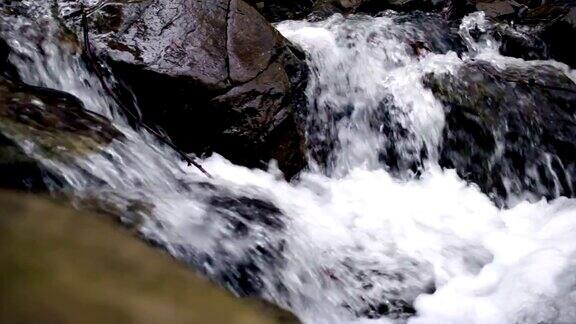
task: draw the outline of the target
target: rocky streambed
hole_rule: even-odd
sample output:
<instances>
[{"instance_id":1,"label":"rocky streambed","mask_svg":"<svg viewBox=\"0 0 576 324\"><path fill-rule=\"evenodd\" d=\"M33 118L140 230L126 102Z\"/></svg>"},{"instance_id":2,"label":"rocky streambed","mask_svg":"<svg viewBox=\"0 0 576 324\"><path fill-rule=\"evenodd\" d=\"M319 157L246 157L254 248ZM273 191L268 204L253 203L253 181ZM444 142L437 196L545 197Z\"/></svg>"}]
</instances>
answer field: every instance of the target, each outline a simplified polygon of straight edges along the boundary
<instances>
[{"instance_id":1,"label":"rocky streambed","mask_svg":"<svg viewBox=\"0 0 576 324\"><path fill-rule=\"evenodd\" d=\"M570 283L565 274L574 251L568 233L575 216L576 178L576 56L568 43L576 34L575 5L572 1L481 0L331 0L105 1L52 0L48 1L6 1L0 5L0 187L52 194L83 208L113 216L140 237L238 295L262 297L296 313L302 322L350 323L359 318L385 318L403 322L457 321L486 322L465 316L481 303L460 286L463 277L487 292L493 322L520 319L570 320ZM554 278L537 282L560 282L556 286L536 285L529 278L537 264L549 264ZM506 285L514 275L534 286L535 294ZM463 303L463 313L442 311L442 298ZM507 299L524 296L525 304L503 306L496 301L503 293ZM211 177L181 162L182 155L201 164ZM533 249L504 249L500 239ZM490 270L501 284L489 285L483 276ZM529 306L547 302L555 311Z\"/></svg>"}]
</instances>

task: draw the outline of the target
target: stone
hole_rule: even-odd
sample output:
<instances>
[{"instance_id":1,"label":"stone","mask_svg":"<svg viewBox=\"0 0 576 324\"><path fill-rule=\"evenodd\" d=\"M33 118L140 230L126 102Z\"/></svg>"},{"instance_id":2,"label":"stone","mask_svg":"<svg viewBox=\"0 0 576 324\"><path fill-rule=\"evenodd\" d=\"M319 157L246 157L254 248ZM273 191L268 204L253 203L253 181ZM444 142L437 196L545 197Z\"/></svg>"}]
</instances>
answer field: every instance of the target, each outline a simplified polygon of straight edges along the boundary
<instances>
[{"instance_id":1,"label":"stone","mask_svg":"<svg viewBox=\"0 0 576 324\"><path fill-rule=\"evenodd\" d=\"M80 156L97 150L122 136L106 119L88 113L80 101L76 98L63 92L15 83L0 76L0 187L36 191L44 191L46 187L46 182L59 183L59 176L44 168L38 160L22 148L21 144L25 141L28 147L41 157L63 162L71 161Z\"/></svg>"},{"instance_id":2,"label":"stone","mask_svg":"<svg viewBox=\"0 0 576 324\"><path fill-rule=\"evenodd\" d=\"M305 90L307 79L307 69L302 52L285 39L251 6L241 0L196 1L192 0L154 0L143 2L128 2L97 12L90 17L91 40L98 54L107 60L114 74L134 95L146 123L160 128L184 151L201 155L216 152L235 162L251 167L267 165L269 159L290 159L277 161L288 179L305 167L304 138L297 114L306 106ZM59 6L60 16L65 17L65 13L78 9L79 2L55 0ZM277 147L295 149L289 154L278 154ZM81 33L78 25L65 19L69 27ZM263 79L270 83L269 87L263 84ZM248 118L251 113L258 117Z\"/></svg>"},{"instance_id":3,"label":"stone","mask_svg":"<svg viewBox=\"0 0 576 324\"><path fill-rule=\"evenodd\" d=\"M44 168L39 161L23 148L22 144L26 142L29 151L33 147L35 153L45 158L53 159L63 162L96 150L116 139L120 139L122 135L105 119L87 112L80 100L69 94L54 90L26 85L20 82L15 68L8 61L10 49L4 40L0 38L0 187L39 192L46 191L48 183L55 184L60 183L59 176Z\"/></svg>"},{"instance_id":4,"label":"stone","mask_svg":"<svg viewBox=\"0 0 576 324\"><path fill-rule=\"evenodd\" d=\"M509 1L503 0L495 0L497 1L485 2L480 2L476 4L476 10L485 12L486 17L494 18L508 16L512 15L516 12Z\"/></svg>"},{"instance_id":5,"label":"stone","mask_svg":"<svg viewBox=\"0 0 576 324\"><path fill-rule=\"evenodd\" d=\"M439 163L446 168L454 168L461 177L475 183L502 207L514 202L515 196L536 200L543 197L551 199L561 196L576 197L576 118L576 84L561 71L551 66L527 67L511 67L501 70L485 62L479 61L464 65L455 76L447 75L428 75L424 82L444 104L446 112L446 123Z\"/></svg>"},{"instance_id":6,"label":"stone","mask_svg":"<svg viewBox=\"0 0 576 324\"><path fill-rule=\"evenodd\" d=\"M544 41L548 48L550 56L554 59L565 63L575 70L576 66L576 51L574 45L574 41L576 38L576 7L572 7L566 14L558 19L552 20L543 30L540 34L540 36Z\"/></svg>"},{"instance_id":7,"label":"stone","mask_svg":"<svg viewBox=\"0 0 576 324\"><path fill-rule=\"evenodd\" d=\"M370 14L376 14L379 12L390 9L392 10L405 12L417 10L430 11L435 9L439 9L444 1L442 0L438 1L430 0L363 0L359 6L357 11Z\"/></svg>"},{"instance_id":8,"label":"stone","mask_svg":"<svg viewBox=\"0 0 576 324\"><path fill-rule=\"evenodd\" d=\"M500 42L500 46L499 50L502 55L521 58L525 60L545 60L550 58L548 48L545 42L539 37L537 33L532 32L531 30L527 31L520 28L513 27L507 24L497 24L493 30L493 36Z\"/></svg>"},{"instance_id":9,"label":"stone","mask_svg":"<svg viewBox=\"0 0 576 324\"><path fill-rule=\"evenodd\" d=\"M253 79L270 65L272 57L282 45L283 39L273 27L260 15L255 12L253 8L246 3L240 0L230 0L229 19L227 41L228 39L229 71L231 81L236 84L248 82Z\"/></svg>"},{"instance_id":10,"label":"stone","mask_svg":"<svg viewBox=\"0 0 576 324\"><path fill-rule=\"evenodd\" d=\"M270 22L278 22L286 20L297 20L305 18L312 10L314 4L314 0L247 0L247 3L253 6Z\"/></svg>"},{"instance_id":11,"label":"stone","mask_svg":"<svg viewBox=\"0 0 576 324\"><path fill-rule=\"evenodd\" d=\"M286 324L300 322L294 315L262 301L248 298L237 298L161 252L154 249L101 215L82 210L77 210L60 201L54 201L39 195L28 195L0 190L0 259L0 279L3 287L0 291L0 321L4 323L34 323L52 321L64 323L87 322L97 323L116 322L143 323L176 323Z\"/></svg>"}]
</instances>

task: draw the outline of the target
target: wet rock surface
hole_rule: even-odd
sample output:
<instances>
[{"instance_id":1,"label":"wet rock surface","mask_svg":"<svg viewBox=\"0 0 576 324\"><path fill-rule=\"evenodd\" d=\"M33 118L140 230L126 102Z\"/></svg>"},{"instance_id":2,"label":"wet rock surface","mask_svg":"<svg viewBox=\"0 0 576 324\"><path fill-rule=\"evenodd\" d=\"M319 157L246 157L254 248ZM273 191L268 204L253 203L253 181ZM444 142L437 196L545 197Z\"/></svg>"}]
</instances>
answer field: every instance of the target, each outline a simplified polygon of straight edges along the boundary
<instances>
[{"instance_id":1,"label":"wet rock surface","mask_svg":"<svg viewBox=\"0 0 576 324\"><path fill-rule=\"evenodd\" d=\"M576 7L572 7L566 14L561 17L552 21L540 32L539 36L544 39L549 51L551 58L566 63L572 68L576 68L576 51L572 42L566 40L571 40L576 39Z\"/></svg>"},{"instance_id":2,"label":"wet rock surface","mask_svg":"<svg viewBox=\"0 0 576 324\"><path fill-rule=\"evenodd\" d=\"M221 244L218 248L220 259L216 259L207 255L203 258L210 266L203 265L204 269L208 270L213 267L221 270L215 277L221 282L238 294L244 296L261 296L266 289L264 280L267 276L262 275L264 271L279 271L285 263L285 257L283 253L285 242L282 234L286 227L286 217L281 210L269 202L263 200L247 197L221 196L209 199L211 207L208 212L210 218L217 218L222 220L230 231L226 236L222 237ZM280 281L273 284L281 285Z\"/></svg>"},{"instance_id":3,"label":"wet rock surface","mask_svg":"<svg viewBox=\"0 0 576 324\"><path fill-rule=\"evenodd\" d=\"M54 151L60 151L72 154L79 154L86 153L108 143L114 139L122 137L121 133L114 128L107 120L86 110L80 100L69 94L55 90L14 83L6 79L0 79L0 113L1 129L7 136L22 137L41 147L47 153L58 154Z\"/></svg>"},{"instance_id":4,"label":"wet rock surface","mask_svg":"<svg viewBox=\"0 0 576 324\"><path fill-rule=\"evenodd\" d=\"M540 37L531 29L527 29L510 26L506 24L499 24L494 27L493 31L494 38L500 42L500 47L499 49L501 54L507 56L521 58L525 60L543 60L550 59L550 54L549 49L544 40Z\"/></svg>"},{"instance_id":5,"label":"wet rock surface","mask_svg":"<svg viewBox=\"0 0 576 324\"><path fill-rule=\"evenodd\" d=\"M287 243L286 230L289 221L283 211L271 202L261 198L234 194L223 188L207 184L205 188L206 200L206 209L200 221L194 221L194 230L199 238L204 239L206 244L200 248L168 240L161 236L148 235L144 237L151 244L168 252L230 290L239 296L264 297L265 292L282 286L279 275L284 269L286 263L285 248ZM118 212L113 212L112 216L119 217ZM190 218L197 219L197 215Z\"/></svg>"},{"instance_id":6,"label":"wet rock surface","mask_svg":"<svg viewBox=\"0 0 576 324\"><path fill-rule=\"evenodd\" d=\"M246 2L251 5L256 9L270 22L277 22L285 20L292 20L303 19L311 12L314 5L314 0L247 0Z\"/></svg>"},{"instance_id":7,"label":"wet rock surface","mask_svg":"<svg viewBox=\"0 0 576 324\"><path fill-rule=\"evenodd\" d=\"M105 7L91 17L91 37L98 52L107 59L115 75L134 92L145 122L161 127L181 149L199 154L217 152L234 162L252 167L264 166L270 159L276 159L288 178L304 168L303 135L298 126L298 111L304 109L307 72L302 53L282 37L254 8L240 0L199 1L183 0L176 1L156 0ZM79 6L60 1L60 13L63 18L69 16ZM78 24L67 20L70 27L78 29Z\"/></svg>"},{"instance_id":8,"label":"wet rock surface","mask_svg":"<svg viewBox=\"0 0 576 324\"><path fill-rule=\"evenodd\" d=\"M106 7L94 14L91 23L92 39L100 53L107 57L115 75L133 91L147 123L160 126L185 151L200 154L220 153L234 162L251 167L263 166L271 159L278 159L280 168L289 179L306 165L301 119L298 113L304 110L306 105L305 91L307 74L302 53L284 40L255 9L271 21L300 18L312 12L316 18L339 12L347 13L358 12L375 14L387 9L403 11L421 10L443 12L444 17L457 19L470 12L482 10L489 19L498 22L515 21L518 25L495 23L488 32L500 42L502 54L530 60L555 59L571 64L573 53L557 35L569 34L574 27L568 2L558 1L543 4L538 2L484 1L453 2L447 1L317 1L313 3L305 1L290 2L274 1L236 1L196 2L185 0L170 2L157 0ZM454 30L458 24L445 19L447 33L423 42L414 40L414 51L426 50L444 53L450 49L461 53L464 47L460 38ZM417 20L419 25L434 24L439 22L422 13L412 13L405 20ZM59 2L62 16L77 8L66 2Z\"/></svg>"},{"instance_id":9,"label":"wet rock surface","mask_svg":"<svg viewBox=\"0 0 576 324\"><path fill-rule=\"evenodd\" d=\"M430 265L408 257L398 256L398 268L390 267L385 264L366 264L352 258L345 260L342 266L350 273L340 273L330 272L331 278L337 282L342 278L350 276L355 280L362 293L360 297L352 296L348 304L343 305L358 316L373 319L386 318L395 320L404 321L416 314L413 304L416 297L422 294L432 293L435 291L433 274ZM388 282L386 286L380 285L379 282Z\"/></svg>"},{"instance_id":10,"label":"wet rock surface","mask_svg":"<svg viewBox=\"0 0 576 324\"><path fill-rule=\"evenodd\" d=\"M299 114L305 107L304 89L307 70L303 65L304 55L280 36L251 6L241 1L127 1L99 7L90 17L90 39L101 58L106 59L118 79L133 91L147 123L161 126L186 151L201 153L218 152L237 163L255 167L274 157L289 178L305 166L303 141L299 129ZM461 177L476 184L503 207L517 196L534 199L576 195L575 108L575 85L560 69L550 66L497 68L491 64L466 58L456 75L429 74L424 81L445 107L446 121L440 153L440 164L446 168L455 168ZM170 193L189 192L195 185L204 189L200 208L183 208L175 225L154 216L154 209L160 205L131 199L123 205L112 199L116 211L106 210L106 201L95 201L101 208L124 219L134 216L131 226L143 226L143 214L158 228L145 236L149 243L166 250L242 296L264 295L271 290L290 301L292 291L279 279L291 256L287 250L290 216L264 197L237 194L209 183L189 184L179 178L181 187ZM78 99L60 92L22 85L5 66L0 87L0 131L8 130L0 138L0 154L15 156L16 168L0 166L0 172L24 171L8 181L20 181L24 185L44 177L42 169L12 139L21 134L43 149L45 154L59 158L92 152L120 136L103 119L86 113ZM352 250L348 259L312 269L314 279L319 279L321 287L339 292L335 302L358 317L379 318L384 316L402 321L417 313L413 304L418 295L434 292L434 274L430 264L399 255L391 255L392 262L364 262L354 257L364 251ZM456 51L461 57L466 48L455 24L436 14L415 12L392 18L394 25L402 25L401 49L414 59L413 64L429 52L440 54ZM417 140L394 114L406 114L391 96L383 99L370 118L374 118L373 129L378 129L385 139L379 158L395 176L409 169L416 177L429 157L426 151L394 146L403 139ZM531 60L551 58L547 40L539 37L541 29L526 30L498 25L487 32L498 35L503 53ZM417 9L434 10L441 8L416 1L387 1L384 7L363 7L359 1L326 1L314 7L329 14L336 12L376 12L384 9L409 10ZM518 8L505 1L477 2L471 5L484 11L493 21L521 17ZM76 1L59 1L63 22L81 34L73 9ZM352 115L353 107L346 107L331 120L337 121ZM0 42L0 68L6 54ZM477 272L489 262L480 257ZM311 155L324 155L329 153L314 151ZM484 31L471 31L480 38ZM317 128L327 127L321 119Z\"/></svg>"},{"instance_id":11,"label":"wet rock surface","mask_svg":"<svg viewBox=\"0 0 576 324\"><path fill-rule=\"evenodd\" d=\"M576 56L569 43L563 40L576 38L576 9L574 1L558 0L551 1L531 0L440 0L436 1L428 0L324 0L288 2L279 0L265 1L250 1L268 20L275 22L283 20L309 18L315 20L326 18L336 13L348 14L355 13L362 13L376 16L386 10L393 10L401 12L411 12L418 11L442 13L447 22L458 23L462 17L477 11L482 11L491 21L505 23L496 27L495 33L502 45L501 52L505 55L531 60L536 59L554 59L575 67L574 57Z\"/></svg>"},{"instance_id":12,"label":"wet rock surface","mask_svg":"<svg viewBox=\"0 0 576 324\"><path fill-rule=\"evenodd\" d=\"M464 16L475 11L483 11L488 18L494 22L500 23L496 32L502 44L501 54L528 59L553 59L567 64L574 68L576 64L574 57L576 57L573 46L568 45L567 39L574 39L576 35L576 2L563 0L545 1L535 1L525 0L517 1L497 0L455 1L450 2L443 10L447 18L454 20L458 20Z\"/></svg>"},{"instance_id":13,"label":"wet rock surface","mask_svg":"<svg viewBox=\"0 0 576 324\"><path fill-rule=\"evenodd\" d=\"M42 191L46 189L46 183L59 183L58 177L52 174L39 163L37 159L24 150L22 143L33 146L40 152L43 157L61 161L69 161L81 155L94 151L123 136L105 119L88 113L81 102L76 98L66 93L44 88L34 87L14 82L0 76L0 185L4 187L37 191Z\"/></svg>"},{"instance_id":14,"label":"wet rock surface","mask_svg":"<svg viewBox=\"0 0 576 324\"><path fill-rule=\"evenodd\" d=\"M438 0L440 1L426 0L386 0L382 1L376 0L363 0L357 11L370 14L376 14L382 11L387 10L392 10L404 12L416 10L420 10L427 11L437 10L441 9L446 1Z\"/></svg>"},{"instance_id":15,"label":"wet rock surface","mask_svg":"<svg viewBox=\"0 0 576 324\"><path fill-rule=\"evenodd\" d=\"M511 67L500 70L485 62L479 61L462 66L456 76L442 75L428 75L424 82L443 103L446 110L446 124L441 152L440 165L449 168L455 168L461 177L475 183L500 204L504 204L507 198L522 196L534 199L544 197L551 199L561 196L574 197L576 185L576 147L573 140L576 135L576 84L555 67L541 66L533 68L519 68Z\"/></svg>"},{"instance_id":16,"label":"wet rock surface","mask_svg":"<svg viewBox=\"0 0 576 324\"><path fill-rule=\"evenodd\" d=\"M362 4L362 0L317 0L314 4L312 13L311 17L316 20L326 18L336 13L346 14L350 13L354 13L358 7Z\"/></svg>"}]
</instances>

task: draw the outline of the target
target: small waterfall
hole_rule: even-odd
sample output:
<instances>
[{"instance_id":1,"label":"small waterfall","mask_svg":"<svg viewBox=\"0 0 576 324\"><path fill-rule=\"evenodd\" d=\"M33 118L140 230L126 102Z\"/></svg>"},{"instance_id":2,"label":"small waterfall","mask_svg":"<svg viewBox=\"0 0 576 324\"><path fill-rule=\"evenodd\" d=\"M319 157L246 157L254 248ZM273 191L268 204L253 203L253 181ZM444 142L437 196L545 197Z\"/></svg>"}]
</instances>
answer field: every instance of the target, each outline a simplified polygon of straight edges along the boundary
<instances>
[{"instance_id":1,"label":"small waterfall","mask_svg":"<svg viewBox=\"0 0 576 324\"><path fill-rule=\"evenodd\" d=\"M482 16L467 17L461 28L466 44L446 38L432 17L408 17L391 13L376 18L361 16L344 17L337 15L321 22L289 21L277 25L282 34L305 49L313 72L309 89L308 137L312 167L291 183L284 181L272 165L268 171L246 169L216 155L201 161L215 179L208 179L180 161L177 155L144 131L131 129L73 48L58 41L36 21L23 19L2 32L12 48L11 60L26 83L70 92L82 100L87 108L108 116L126 136L98 152L65 164L39 155L32 146L26 149L66 180L61 190L76 198L79 204L91 198L115 210L145 238L239 294L257 294L295 312L305 323L358 323L373 320L378 322L445 323L576 322L576 279L573 274L576 246L576 200L567 198L532 203L524 201L509 209L500 209L474 185L467 184L451 170L441 170L437 163L438 148L445 122L442 105L420 81L427 72L451 73L468 59L482 57L496 64L541 64L502 57L493 51L492 40L465 37Z\"/></svg>"},{"instance_id":2,"label":"small waterfall","mask_svg":"<svg viewBox=\"0 0 576 324\"><path fill-rule=\"evenodd\" d=\"M313 155L324 168L327 174L342 175L356 167L379 170L383 165L398 169L410 169L416 173L425 157L435 160L444 125L444 114L441 103L436 100L433 95L420 81L424 74L432 72L448 72L455 69L461 62L455 53L424 55L426 49L422 48L421 57L412 53L422 40L443 41L431 38L410 22L398 23L395 15L390 13L382 17L376 18L365 16L346 18L340 15L335 15L325 21L314 23L304 21L284 22L277 27L286 37L302 46L309 54L313 75L309 89L310 106L308 138L311 142ZM331 152L319 154L327 148L332 148ZM443 37L439 34L431 36Z\"/></svg>"}]
</instances>

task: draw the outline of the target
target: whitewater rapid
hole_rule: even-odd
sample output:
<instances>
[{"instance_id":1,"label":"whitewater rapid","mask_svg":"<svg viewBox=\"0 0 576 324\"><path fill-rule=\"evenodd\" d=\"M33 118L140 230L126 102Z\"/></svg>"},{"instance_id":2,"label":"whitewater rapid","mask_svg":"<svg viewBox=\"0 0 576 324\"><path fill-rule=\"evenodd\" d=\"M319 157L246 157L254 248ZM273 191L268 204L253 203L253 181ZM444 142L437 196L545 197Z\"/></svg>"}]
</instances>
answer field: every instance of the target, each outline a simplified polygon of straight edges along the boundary
<instances>
[{"instance_id":1,"label":"whitewater rapid","mask_svg":"<svg viewBox=\"0 0 576 324\"><path fill-rule=\"evenodd\" d=\"M87 71L79 57L47 38L41 50L17 33L8 40L15 53L10 56L25 82L70 92L80 98L86 106L111 118L127 139L114 142L100 153L77 159L73 164L58 162L39 155L31 143L23 143L24 148L65 179L66 185L59 189L79 199L94 197L127 212L126 221L130 221L134 201L146 202L147 208L139 213L138 231L145 237L164 246L171 254L211 276L230 269L230 264L247 258L259 266L263 297L293 311L305 323L407 322L412 323L576 323L576 199L560 198L551 202L522 202L507 210L500 209L474 185L463 182L453 170L441 170L435 162L444 124L442 105L420 82L425 72L451 73L469 57L486 57L496 64L555 64L571 75L567 67L555 62L527 62L498 55L494 40L466 38L468 29L485 23L481 14L465 18L461 31L469 49L462 57L451 51L441 54L425 52L418 56L408 55L403 40L406 34L426 32L395 23L391 16L346 18L337 15L321 22L284 22L276 27L285 36L305 49L312 72L308 94L311 104L308 135L310 143L336 143L326 164L311 157L311 169L301 173L298 179L287 183L272 162L266 171L235 166L217 154L202 161L202 165L215 177L211 180L179 161L178 156L144 131L136 131L129 127L101 86L98 79ZM214 194L268 201L280 210L284 227L278 233L254 223L247 237L237 237L226 221L215 217L223 214L240 220L233 210L215 213L210 205ZM408 162L425 150L426 162L415 167L412 175L397 177L381 163L378 150L388 144ZM387 134L380 131L384 125L371 125L372 116L394 106L388 117L398 128ZM254 244L277 247L283 259L278 265L251 248ZM360 316L376 304L389 309L389 317L371 319ZM411 304L417 313L409 317Z\"/></svg>"}]
</instances>

